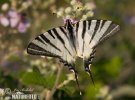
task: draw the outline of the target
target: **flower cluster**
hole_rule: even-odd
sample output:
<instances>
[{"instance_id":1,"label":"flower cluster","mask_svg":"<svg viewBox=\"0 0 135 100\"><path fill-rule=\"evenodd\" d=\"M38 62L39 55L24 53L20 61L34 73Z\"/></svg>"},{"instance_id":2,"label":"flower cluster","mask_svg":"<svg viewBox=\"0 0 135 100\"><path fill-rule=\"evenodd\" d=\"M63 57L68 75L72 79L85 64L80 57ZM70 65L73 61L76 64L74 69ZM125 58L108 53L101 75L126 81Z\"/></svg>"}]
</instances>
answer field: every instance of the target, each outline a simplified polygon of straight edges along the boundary
<instances>
[{"instance_id":1,"label":"flower cluster","mask_svg":"<svg viewBox=\"0 0 135 100\"><path fill-rule=\"evenodd\" d=\"M30 24L28 19L25 13L21 13L16 10L12 8L7 7L10 6L6 3L4 4L3 4L1 9L3 10L3 13L0 13L0 25L2 25L4 27L9 27L13 29L16 29L21 33L27 32L26 31Z\"/></svg>"},{"instance_id":2,"label":"flower cluster","mask_svg":"<svg viewBox=\"0 0 135 100\"><path fill-rule=\"evenodd\" d=\"M71 6L64 8L59 8L56 14L57 14L57 17L62 17L64 20L65 23L66 19L72 19L70 20L74 23L76 23L76 21L81 20L86 20L88 18L93 16L94 14L93 10L97 7L95 6L94 2L90 2L85 4L85 5L78 0L71 0L70 4Z\"/></svg>"}]
</instances>

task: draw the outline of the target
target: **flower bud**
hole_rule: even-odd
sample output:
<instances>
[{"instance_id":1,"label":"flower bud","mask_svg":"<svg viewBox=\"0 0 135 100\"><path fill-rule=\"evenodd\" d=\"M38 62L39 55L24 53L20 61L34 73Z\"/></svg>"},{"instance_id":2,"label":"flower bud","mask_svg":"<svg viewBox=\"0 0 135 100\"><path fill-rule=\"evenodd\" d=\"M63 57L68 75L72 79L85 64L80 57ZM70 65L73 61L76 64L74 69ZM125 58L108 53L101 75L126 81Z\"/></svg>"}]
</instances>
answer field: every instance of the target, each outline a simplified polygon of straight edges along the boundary
<instances>
[{"instance_id":1,"label":"flower bud","mask_svg":"<svg viewBox=\"0 0 135 100\"><path fill-rule=\"evenodd\" d=\"M5 17L1 17L0 20L1 25L4 25L2 26L7 27L9 24L9 20Z\"/></svg>"},{"instance_id":2,"label":"flower bud","mask_svg":"<svg viewBox=\"0 0 135 100\"><path fill-rule=\"evenodd\" d=\"M82 18L82 20L86 20L87 19L87 15L83 15Z\"/></svg>"},{"instance_id":3,"label":"flower bud","mask_svg":"<svg viewBox=\"0 0 135 100\"><path fill-rule=\"evenodd\" d=\"M8 3L4 3L1 8L4 12L5 11L8 10L9 6Z\"/></svg>"},{"instance_id":4,"label":"flower bud","mask_svg":"<svg viewBox=\"0 0 135 100\"><path fill-rule=\"evenodd\" d=\"M90 11L86 13L87 17L92 17L94 15L93 11Z\"/></svg>"},{"instance_id":5,"label":"flower bud","mask_svg":"<svg viewBox=\"0 0 135 100\"><path fill-rule=\"evenodd\" d=\"M76 4L76 0L72 0L70 3L71 5L75 5Z\"/></svg>"},{"instance_id":6,"label":"flower bud","mask_svg":"<svg viewBox=\"0 0 135 100\"><path fill-rule=\"evenodd\" d=\"M68 7L65 9L65 13L70 13L72 10L72 8L70 7Z\"/></svg>"},{"instance_id":7,"label":"flower bud","mask_svg":"<svg viewBox=\"0 0 135 100\"><path fill-rule=\"evenodd\" d=\"M58 11L57 13L57 17L59 17L63 16L63 11Z\"/></svg>"}]
</instances>

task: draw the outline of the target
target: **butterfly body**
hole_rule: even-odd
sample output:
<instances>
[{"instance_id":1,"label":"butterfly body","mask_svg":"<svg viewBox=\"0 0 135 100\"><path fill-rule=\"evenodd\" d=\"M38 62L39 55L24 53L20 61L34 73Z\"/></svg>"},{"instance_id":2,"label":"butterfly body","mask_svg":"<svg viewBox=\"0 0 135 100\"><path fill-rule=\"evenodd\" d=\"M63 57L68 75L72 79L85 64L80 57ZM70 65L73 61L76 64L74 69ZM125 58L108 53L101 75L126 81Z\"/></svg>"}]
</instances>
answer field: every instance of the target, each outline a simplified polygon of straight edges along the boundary
<instances>
[{"instance_id":1,"label":"butterfly body","mask_svg":"<svg viewBox=\"0 0 135 100\"><path fill-rule=\"evenodd\" d=\"M67 20L65 26L62 26L49 30L43 34L40 35L33 40L28 46L27 51L29 54L36 55L47 56L59 58L64 65L66 66L75 73L75 77L78 84L77 76L77 72L75 68L75 61L77 57L79 57L83 58L85 71L89 73L94 84L90 67L92 63L92 61L94 57L97 45L98 45L103 41L115 33L119 30L119 25L115 24L111 21L105 20L92 20L80 21L76 23L72 23L71 20Z\"/></svg>"}]
</instances>

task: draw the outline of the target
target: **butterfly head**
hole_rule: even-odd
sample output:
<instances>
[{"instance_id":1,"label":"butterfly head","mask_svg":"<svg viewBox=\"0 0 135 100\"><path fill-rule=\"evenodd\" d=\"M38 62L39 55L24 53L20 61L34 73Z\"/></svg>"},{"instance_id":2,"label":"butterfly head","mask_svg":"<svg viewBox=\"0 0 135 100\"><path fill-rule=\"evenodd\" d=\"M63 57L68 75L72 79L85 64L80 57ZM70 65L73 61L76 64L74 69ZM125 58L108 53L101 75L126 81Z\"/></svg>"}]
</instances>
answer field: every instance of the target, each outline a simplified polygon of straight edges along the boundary
<instances>
[{"instance_id":1,"label":"butterfly head","mask_svg":"<svg viewBox=\"0 0 135 100\"><path fill-rule=\"evenodd\" d=\"M77 23L78 21L78 20L70 17L66 17L65 19L64 17L64 23L65 25L68 21L69 22L73 24Z\"/></svg>"},{"instance_id":2,"label":"butterfly head","mask_svg":"<svg viewBox=\"0 0 135 100\"><path fill-rule=\"evenodd\" d=\"M67 19L65 25L66 29L68 30L72 30L73 29L73 25L74 25L70 19Z\"/></svg>"},{"instance_id":3,"label":"butterfly head","mask_svg":"<svg viewBox=\"0 0 135 100\"><path fill-rule=\"evenodd\" d=\"M71 19L66 19L65 22L65 24L73 24Z\"/></svg>"}]
</instances>

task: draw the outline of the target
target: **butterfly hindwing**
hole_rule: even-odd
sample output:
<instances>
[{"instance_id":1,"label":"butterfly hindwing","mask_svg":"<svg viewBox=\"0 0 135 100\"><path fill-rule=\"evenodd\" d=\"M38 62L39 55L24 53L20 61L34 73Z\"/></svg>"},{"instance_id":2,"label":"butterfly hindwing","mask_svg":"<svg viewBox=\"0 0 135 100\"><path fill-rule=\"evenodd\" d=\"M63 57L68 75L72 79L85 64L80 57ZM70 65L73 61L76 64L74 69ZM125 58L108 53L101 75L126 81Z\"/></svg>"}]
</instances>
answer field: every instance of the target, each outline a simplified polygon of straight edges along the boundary
<instances>
[{"instance_id":1,"label":"butterfly hindwing","mask_svg":"<svg viewBox=\"0 0 135 100\"><path fill-rule=\"evenodd\" d=\"M111 21L105 20L90 20L86 21L79 21L79 22L75 24L76 36L76 41L77 55L82 58L84 59L84 65L85 71L89 73L90 76L93 83L94 84L93 76L92 74L91 67L92 61L95 55L97 45L99 44L115 33L119 30L119 25L115 24Z\"/></svg>"},{"instance_id":2,"label":"butterfly hindwing","mask_svg":"<svg viewBox=\"0 0 135 100\"><path fill-rule=\"evenodd\" d=\"M78 52L77 51L78 56L85 58L89 58L89 57L93 50L93 46L94 47L101 43L104 39L105 41L109 36L114 34L115 33L119 30L119 25L115 24L111 21L105 20L89 20L87 21L78 21L80 22L76 23L75 27L76 33L76 41L77 39L76 45Z\"/></svg>"}]
</instances>

